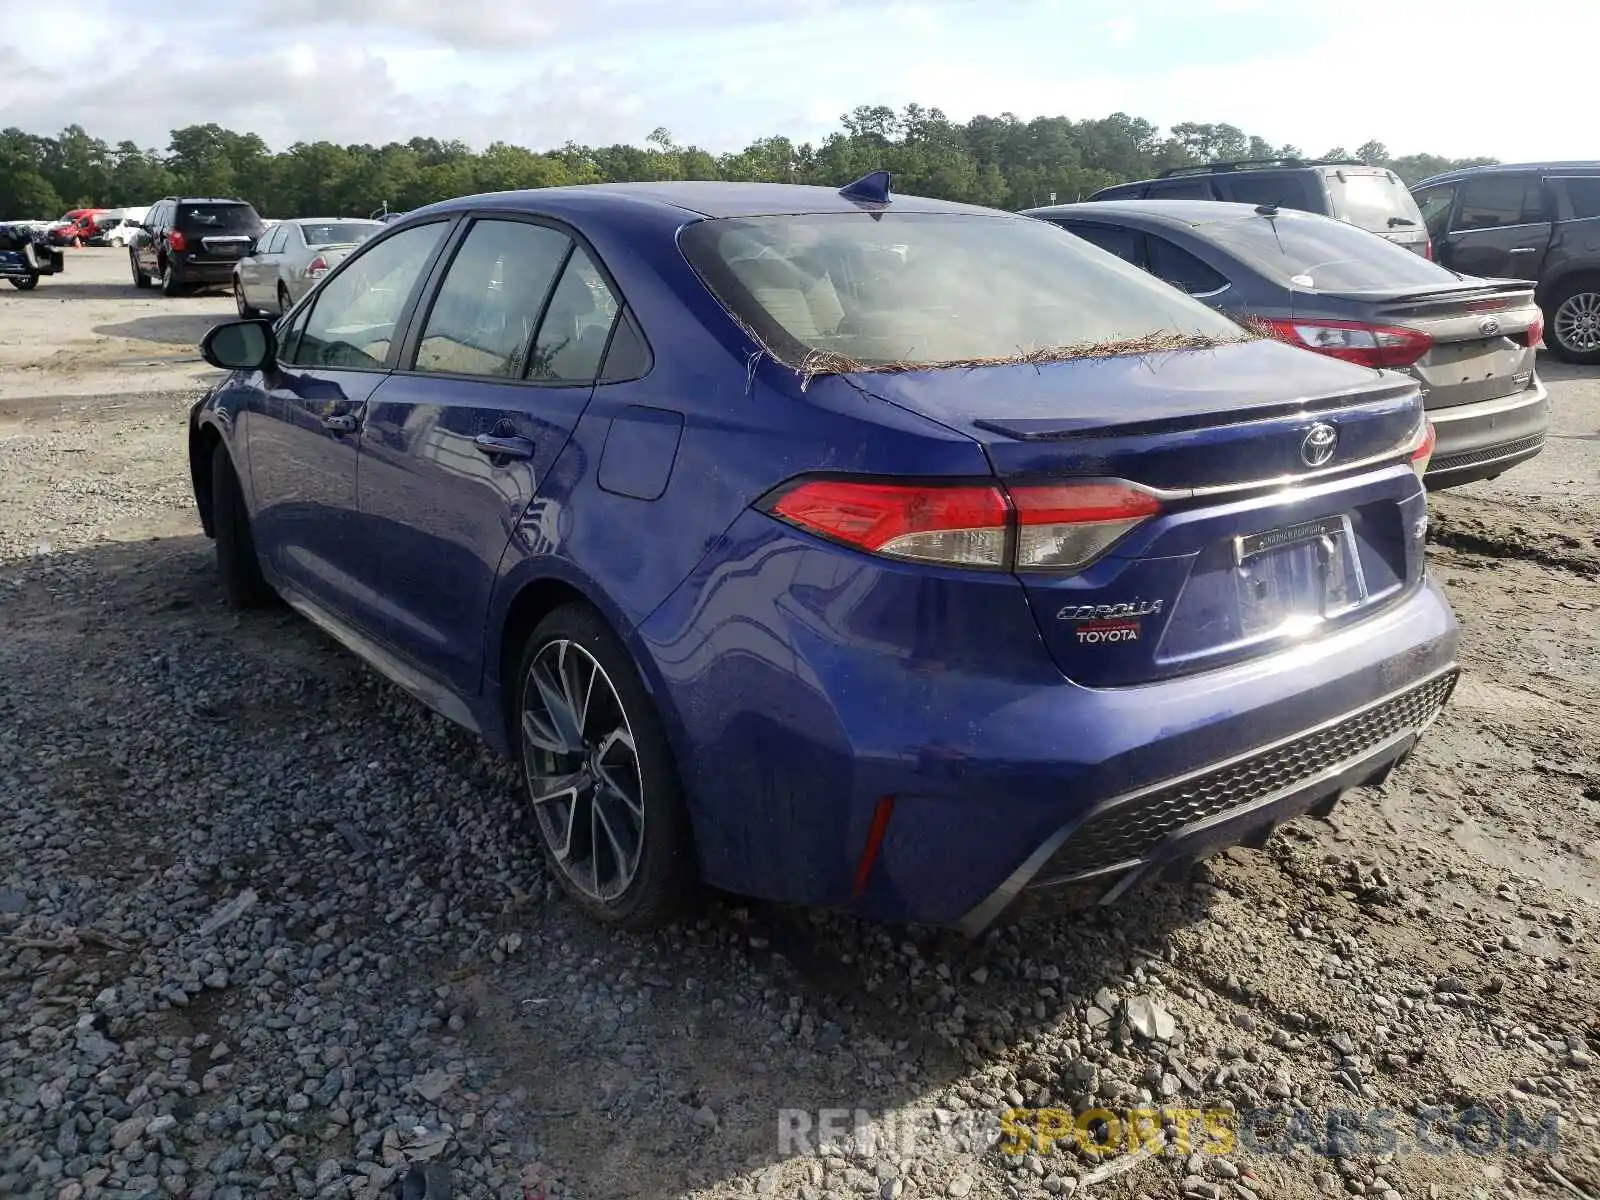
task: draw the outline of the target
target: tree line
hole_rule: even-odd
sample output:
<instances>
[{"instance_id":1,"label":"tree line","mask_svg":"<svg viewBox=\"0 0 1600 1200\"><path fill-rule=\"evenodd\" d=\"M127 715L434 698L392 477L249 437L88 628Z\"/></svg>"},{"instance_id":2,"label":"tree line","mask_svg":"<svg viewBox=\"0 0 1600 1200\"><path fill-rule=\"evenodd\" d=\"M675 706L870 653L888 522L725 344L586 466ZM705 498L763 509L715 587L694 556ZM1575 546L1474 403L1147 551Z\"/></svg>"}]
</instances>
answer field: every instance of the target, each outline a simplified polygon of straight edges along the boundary
<instances>
[{"instance_id":1,"label":"tree line","mask_svg":"<svg viewBox=\"0 0 1600 1200\"><path fill-rule=\"evenodd\" d=\"M897 191L1010 209L1075 200L1112 183L1153 176L1163 169L1229 159L1305 157L1294 145L1274 146L1229 124L1181 122L1167 130L1123 113L1077 121L1061 116L1024 120L1010 113L954 122L938 109L912 104L902 110L864 105L840 117L840 128L816 143L769 136L735 153L714 154L700 147L678 145L666 129L656 129L642 146L568 144L540 152L498 141L477 153L463 142L421 137L380 146L301 142L275 153L254 133L238 133L211 123L174 130L164 151L122 140L114 146L73 124L52 138L10 128L0 131L0 219L48 218L74 207L143 205L169 194L241 197L270 217L365 214L378 210L403 211L441 199L478 192L583 183L703 179L840 185L878 168L891 170ZM1353 158L1392 169L1409 183L1454 167L1494 162L1488 158L1450 159L1424 153L1393 158L1381 142L1369 141L1352 152L1336 146L1317 157Z\"/></svg>"}]
</instances>

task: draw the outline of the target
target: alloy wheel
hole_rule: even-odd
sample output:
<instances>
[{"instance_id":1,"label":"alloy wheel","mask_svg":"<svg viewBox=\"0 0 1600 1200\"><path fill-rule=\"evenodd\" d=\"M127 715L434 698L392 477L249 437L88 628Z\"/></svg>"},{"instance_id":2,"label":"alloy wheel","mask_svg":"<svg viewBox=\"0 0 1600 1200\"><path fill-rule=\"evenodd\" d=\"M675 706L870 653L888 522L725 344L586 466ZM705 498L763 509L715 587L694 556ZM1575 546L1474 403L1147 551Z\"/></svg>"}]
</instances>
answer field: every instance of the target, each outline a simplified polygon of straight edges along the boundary
<instances>
[{"instance_id":1,"label":"alloy wheel","mask_svg":"<svg viewBox=\"0 0 1600 1200\"><path fill-rule=\"evenodd\" d=\"M1563 346L1575 351L1592 352L1600 349L1600 292L1578 292L1566 298L1556 311L1553 322L1554 334Z\"/></svg>"},{"instance_id":2,"label":"alloy wheel","mask_svg":"<svg viewBox=\"0 0 1600 1200\"><path fill-rule=\"evenodd\" d=\"M240 318L248 318L252 316L252 311L246 300L242 284L239 280L235 279L233 287L237 310Z\"/></svg>"},{"instance_id":3,"label":"alloy wheel","mask_svg":"<svg viewBox=\"0 0 1600 1200\"><path fill-rule=\"evenodd\" d=\"M614 684L594 656L576 641L558 637L542 646L532 660L523 683L520 724L527 789L550 855L578 892L607 904L625 895L638 872L644 844L645 812L642 777L632 729Z\"/></svg>"}]
</instances>

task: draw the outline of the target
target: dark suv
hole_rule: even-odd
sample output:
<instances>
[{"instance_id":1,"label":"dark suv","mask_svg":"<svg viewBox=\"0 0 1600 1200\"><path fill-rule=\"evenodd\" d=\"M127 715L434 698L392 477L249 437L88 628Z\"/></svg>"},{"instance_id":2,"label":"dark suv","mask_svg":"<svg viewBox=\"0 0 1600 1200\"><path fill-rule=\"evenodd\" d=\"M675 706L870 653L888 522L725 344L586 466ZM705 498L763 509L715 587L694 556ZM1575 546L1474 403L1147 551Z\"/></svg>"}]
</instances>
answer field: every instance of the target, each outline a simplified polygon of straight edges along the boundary
<instances>
[{"instance_id":1,"label":"dark suv","mask_svg":"<svg viewBox=\"0 0 1600 1200\"><path fill-rule=\"evenodd\" d=\"M248 253L265 226L252 205L239 199L166 197L151 206L143 222L141 235L128 247L134 286L147 289L158 278L164 295L175 296L194 286L231 284L236 262Z\"/></svg>"},{"instance_id":2,"label":"dark suv","mask_svg":"<svg viewBox=\"0 0 1600 1200\"><path fill-rule=\"evenodd\" d=\"M1442 264L1466 275L1536 280L1536 296L1545 315L1545 345L1556 357L1578 364L1600 364L1600 162L1582 162L1500 165L1465 169L1432 177L1413 188Z\"/></svg>"},{"instance_id":3,"label":"dark suv","mask_svg":"<svg viewBox=\"0 0 1600 1200\"><path fill-rule=\"evenodd\" d=\"M1366 165L1356 160L1306 160L1283 158L1209 163L1166 170L1157 178L1112 186L1095 192L1089 200L1146 199L1220 200L1301 210L1329 216L1380 235L1426 257L1432 253L1422 215L1400 178L1386 168Z\"/></svg>"}]
</instances>

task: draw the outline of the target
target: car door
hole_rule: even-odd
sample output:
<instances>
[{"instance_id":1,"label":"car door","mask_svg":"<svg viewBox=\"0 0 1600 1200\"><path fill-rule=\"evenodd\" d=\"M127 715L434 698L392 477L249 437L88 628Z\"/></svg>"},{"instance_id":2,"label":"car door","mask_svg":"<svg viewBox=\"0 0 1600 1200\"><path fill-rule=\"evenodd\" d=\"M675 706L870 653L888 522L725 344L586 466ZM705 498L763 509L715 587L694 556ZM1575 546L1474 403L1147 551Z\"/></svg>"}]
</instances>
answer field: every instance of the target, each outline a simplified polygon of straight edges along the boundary
<instances>
[{"instance_id":1,"label":"car door","mask_svg":"<svg viewBox=\"0 0 1600 1200\"><path fill-rule=\"evenodd\" d=\"M163 216L171 207L168 202L163 201L152 207L146 216L144 229L136 244L136 254L140 270L149 275L154 276L159 274L158 266L159 246L164 236Z\"/></svg>"},{"instance_id":2,"label":"car door","mask_svg":"<svg viewBox=\"0 0 1600 1200\"><path fill-rule=\"evenodd\" d=\"M1466 275L1537 280L1549 244L1552 228L1543 180L1538 172L1498 172L1465 178L1459 185L1449 229L1442 242L1435 242L1435 256L1443 265Z\"/></svg>"},{"instance_id":3,"label":"car door","mask_svg":"<svg viewBox=\"0 0 1600 1200\"><path fill-rule=\"evenodd\" d=\"M513 532L541 488L589 401L617 308L615 297L587 247L564 227L531 219L478 217L463 231L426 312L419 311L399 368L373 396L362 439L359 500L364 523L388 548L373 564L370 619L391 648L429 674L463 692L476 692L481 681L484 626L498 567Z\"/></svg>"},{"instance_id":4,"label":"car door","mask_svg":"<svg viewBox=\"0 0 1600 1200\"><path fill-rule=\"evenodd\" d=\"M450 222L442 220L401 230L352 257L314 300L281 325L277 368L261 375L248 426L248 447L254 504L253 529L259 552L280 586L292 596L349 619L361 605L355 591L367 557L384 552L359 526L357 503L358 450L364 406L389 369L404 321L447 234Z\"/></svg>"},{"instance_id":5,"label":"car door","mask_svg":"<svg viewBox=\"0 0 1600 1200\"><path fill-rule=\"evenodd\" d=\"M277 270L276 263L281 260L281 253L287 228L281 223L262 234L257 251L241 270L245 277L248 298L252 304L264 309L272 310L276 307L275 284Z\"/></svg>"}]
</instances>

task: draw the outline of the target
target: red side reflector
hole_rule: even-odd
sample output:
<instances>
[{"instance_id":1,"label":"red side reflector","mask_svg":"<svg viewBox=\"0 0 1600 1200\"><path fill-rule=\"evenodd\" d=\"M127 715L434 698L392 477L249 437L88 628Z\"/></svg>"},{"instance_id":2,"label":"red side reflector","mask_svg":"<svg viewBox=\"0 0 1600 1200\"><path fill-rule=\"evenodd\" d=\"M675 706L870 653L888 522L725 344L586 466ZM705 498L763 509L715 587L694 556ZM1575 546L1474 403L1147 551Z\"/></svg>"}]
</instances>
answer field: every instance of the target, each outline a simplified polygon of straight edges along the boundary
<instances>
[{"instance_id":1,"label":"red side reflector","mask_svg":"<svg viewBox=\"0 0 1600 1200\"><path fill-rule=\"evenodd\" d=\"M877 803L862 854L859 860L852 888L852 898L859 897L864 891L872 869L881 847L894 806L894 796L883 796Z\"/></svg>"}]
</instances>

